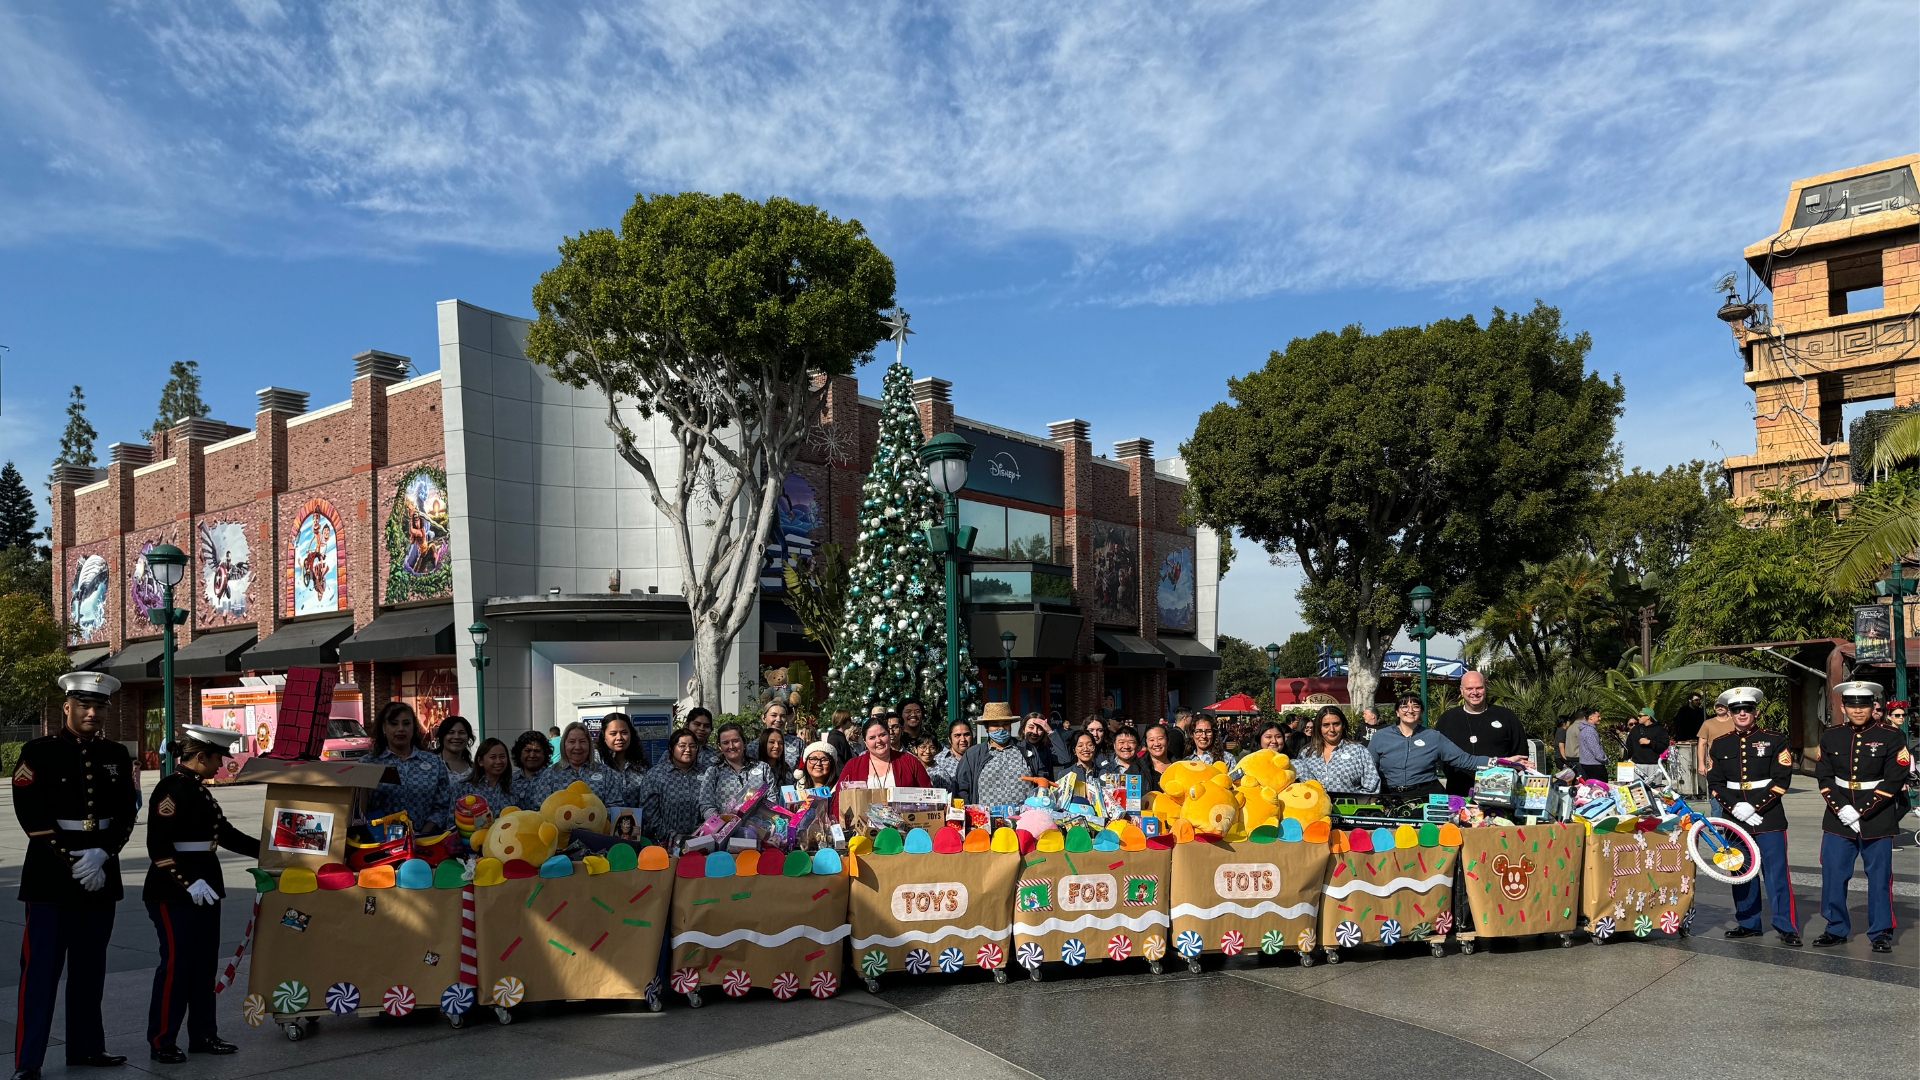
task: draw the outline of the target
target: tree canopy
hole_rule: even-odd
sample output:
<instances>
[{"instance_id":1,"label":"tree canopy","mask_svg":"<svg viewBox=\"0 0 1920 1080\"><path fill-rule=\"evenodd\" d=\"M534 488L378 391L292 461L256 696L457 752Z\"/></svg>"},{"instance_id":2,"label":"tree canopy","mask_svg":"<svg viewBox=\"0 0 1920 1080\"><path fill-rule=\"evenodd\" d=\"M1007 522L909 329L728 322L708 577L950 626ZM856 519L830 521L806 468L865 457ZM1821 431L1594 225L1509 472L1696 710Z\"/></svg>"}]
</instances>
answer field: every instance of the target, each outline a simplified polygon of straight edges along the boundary
<instances>
[{"instance_id":1,"label":"tree canopy","mask_svg":"<svg viewBox=\"0 0 1920 1080\"><path fill-rule=\"evenodd\" d=\"M37 526L37 511L32 494L12 461L7 461L0 469L0 549L22 546L33 546L40 536Z\"/></svg>"},{"instance_id":2,"label":"tree canopy","mask_svg":"<svg viewBox=\"0 0 1920 1080\"><path fill-rule=\"evenodd\" d=\"M94 447L97 433L86 417L85 397L81 386L75 385L71 388L70 399L66 409L66 423L60 443L60 452L54 464L86 467L95 467L96 457Z\"/></svg>"},{"instance_id":3,"label":"tree canopy","mask_svg":"<svg viewBox=\"0 0 1920 1080\"><path fill-rule=\"evenodd\" d=\"M1408 618L1407 590L1425 583L1439 596L1434 618L1443 631L1462 630L1501 591L1522 562L1544 562L1559 553L1611 457L1610 443L1624 391L1584 368L1591 339L1564 333L1558 309L1540 303L1523 315L1496 310L1484 326L1471 316L1370 334L1357 325L1294 340L1256 372L1228 381L1231 399L1205 412L1181 453L1189 465L1189 513L1217 530L1233 528L1271 554L1297 557L1306 580L1299 594L1310 624L1335 628L1346 640L1354 701L1370 700L1386 650Z\"/></svg>"},{"instance_id":4,"label":"tree canopy","mask_svg":"<svg viewBox=\"0 0 1920 1080\"><path fill-rule=\"evenodd\" d=\"M201 386L197 361L174 361L169 367L169 377L161 392L156 419L150 431L168 430L185 419L208 417L211 411L200 395Z\"/></svg>"},{"instance_id":5,"label":"tree canopy","mask_svg":"<svg viewBox=\"0 0 1920 1080\"><path fill-rule=\"evenodd\" d=\"M1698 543L1675 577L1673 628L1696 644L1723 645L1850 636L1852 605L1872 601L1864 585L1828 592L1819 561L1821 551L1832 549L1838 527L1832 509L1820 507L1812 498L1789 491L1771 496L1750 509L1752 521L1731 521Z\"/></svg>"},{"instance_id":6,"label":"tree canopy","mask_svg":"<svg viewBox=\"0 0 1920 1080\"><path fill-rule=\"evenodd\" d=\"M685 193L637 196L618 230L594 229L563 240L558 265L542 274L531 295L539 317L529 331L526 355L568 386L597 388L605 397L617 452L641 477L674 536L685 595L693 616L697 702L719 710L721 660L753 610L765 545L772 534L777 498L797 451L819 416L829 376L851 373L889 333L882 314L893 304L894 268L859 225L789 200ZM678 459L659 461L638 442L632 424L635 415L665 419Z\"/></svg>"},{"instance_id":7,"label":"tree canopy","mask_svg":"<svg viewBox=\"0 0 1920 1080\"><path fill-rule=\"evenodd\" d=\"M56 690L55 678L69 670L69 659L62 645L61 630L44 599L23 592L0 595L0 723L21 724L37 722L44 703Z\"/></svg>"},{"instance_id":8,"label":"tree canopy","mask_svg":"<svg viewBox=\"0 0 1920 1080\"><path fill-rule=\"evenodd\" d=\"M1688 556L1698 538L1727 524L1732 515L1719 463L1695 460L1665 468L1657 473L1635 469L1622 473L1616 467L1598 488L1575 529L1591 553L1639 579L1651 573L1657 581L1671 575Z\"/></svg>"}]
</instances>

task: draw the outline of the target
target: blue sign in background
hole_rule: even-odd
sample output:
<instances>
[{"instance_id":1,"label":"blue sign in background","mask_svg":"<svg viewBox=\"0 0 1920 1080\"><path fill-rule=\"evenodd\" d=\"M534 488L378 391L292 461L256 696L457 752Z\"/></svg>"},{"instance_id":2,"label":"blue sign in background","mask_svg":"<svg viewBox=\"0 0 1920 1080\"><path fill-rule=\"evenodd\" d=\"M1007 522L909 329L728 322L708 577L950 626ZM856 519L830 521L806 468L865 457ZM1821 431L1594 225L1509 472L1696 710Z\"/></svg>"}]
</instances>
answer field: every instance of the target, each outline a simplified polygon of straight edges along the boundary
<instances>
[{"instance_id":1,"label":"blue sign in background","mask_svg":"<svg viewBox=\"0 0 1920 1080\"><path fill-rule=\"evenodd\" d=\"M1062 453L1056 448L1037 446L956 424L956 432L977 448L970 462L966 489L1051 506L1064 506Z\"/></svg>"}]
</instances>

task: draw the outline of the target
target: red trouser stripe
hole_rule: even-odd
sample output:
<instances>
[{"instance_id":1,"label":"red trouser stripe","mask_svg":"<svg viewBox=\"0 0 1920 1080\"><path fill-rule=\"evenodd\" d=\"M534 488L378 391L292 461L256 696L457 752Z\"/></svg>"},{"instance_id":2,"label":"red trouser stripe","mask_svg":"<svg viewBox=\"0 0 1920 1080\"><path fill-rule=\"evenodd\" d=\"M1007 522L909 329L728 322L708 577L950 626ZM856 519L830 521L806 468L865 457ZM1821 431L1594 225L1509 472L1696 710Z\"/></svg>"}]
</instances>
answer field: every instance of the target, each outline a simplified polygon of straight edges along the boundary
<instances>
[{"instance_id":1,"label":"red trouser stripe","mask_svg":"<svg viewBox=\"0 0 1920 1080\"><path fill-rule=\"evenodd\" d=\"M162 1022L163 1027L171 1023L171 992L176 973L174 965L177 961L173 929L171 924L170 905L161 903L160 907L164 939L163 943L165 951L161 959L161 965L167 974L163 986L161 1002ZM156 1049L160 1047L159 1039L164 1037L164 1029L162 1035L157 1035L153 1044Z\"/></svg>"},{"instance_id":2,"label":"red trouser stripe","mask_svg":"<svg viewBox=\"0 0 1920 1080\"><path fill-rule=\"evenodd\" d=\"M1787 867L1787 888L1789 904L1789 921L1797 934L1800 924L1797 915L1792 884L1790 854L1785 860ZM1783 853L1787 852L1787 837L1783 829L1782 836Z\"/></svg>"}]
</instances>

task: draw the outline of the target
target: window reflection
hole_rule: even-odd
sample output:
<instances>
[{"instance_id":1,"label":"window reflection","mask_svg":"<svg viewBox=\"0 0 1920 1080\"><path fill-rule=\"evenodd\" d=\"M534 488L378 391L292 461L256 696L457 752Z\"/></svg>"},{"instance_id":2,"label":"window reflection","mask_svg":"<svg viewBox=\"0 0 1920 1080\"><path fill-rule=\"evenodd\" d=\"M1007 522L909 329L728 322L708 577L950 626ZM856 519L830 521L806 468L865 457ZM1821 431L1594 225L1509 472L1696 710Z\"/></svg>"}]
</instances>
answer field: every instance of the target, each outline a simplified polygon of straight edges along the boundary
<instances>
[{"instance_id":1,"label":"window reflection","mask_svg":"<svg viewBox=\"0 0 1920 1080\"><path fill-rule=\"evenodd\" d=\"M1047 514L1002 507L963 498L960 502L960 525L976 528L977 534L972 553L979 558L1048 562L1053 561L1052 518Z\"/></svg>"}]
</instances>

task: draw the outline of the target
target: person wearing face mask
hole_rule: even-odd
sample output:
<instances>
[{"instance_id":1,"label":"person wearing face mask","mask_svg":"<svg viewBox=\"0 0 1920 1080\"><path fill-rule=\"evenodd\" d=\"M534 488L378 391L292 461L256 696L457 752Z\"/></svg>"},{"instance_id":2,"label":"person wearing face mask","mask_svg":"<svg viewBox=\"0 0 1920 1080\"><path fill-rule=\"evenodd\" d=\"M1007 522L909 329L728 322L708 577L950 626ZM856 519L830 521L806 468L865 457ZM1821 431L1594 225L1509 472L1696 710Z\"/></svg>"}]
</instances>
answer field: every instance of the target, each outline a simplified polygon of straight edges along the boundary
<instances>
[{"instance_id":1,"label":"person wearing face mask","mask_svg":"<svg viewBox=\"0 0 1920 1080\"><path fill-rule=\"evenodd\" d=\"M1902 816L1898 795L1911 774L1912 758L1903 733L1873 720L1873 706L1880 700L1881 686L1868 682L1848 682L1833 688L1840 697L1845 723L1827 728L1820 737L1816 777L1826 808L1821 849L1822 913L1827 927L1813 945L1827 947L1846 942L1852 928L1846 892L1857 860L1865 865L1868 932L1874 953L1892 953L1894 921L1891 906L1891 863L1893 840Z\"/></svg>"},{"instance_id":2,"label":"person wearing face mask","mask_svg":"<svg viewBox=\"0 0 1920 1080\"><path fill-rule=\"evenodd\" d=\"M1706 777L1713 798L1753 836L1762 870L1761 879L1731 885L1737 925L1724 933L1727 938L1762 936L1761 905L1763 886L1774 928L1783 944L1795 947L1802 945L1792 893L1786 833L1788 823L1781 799L1790 790L1793 767L1788 738L1761 728L1756 719L1765 695L1755 687L1736 687L1723 696L1735 729L1717 738L1711 746L1713 765Z\"/></svg>"},{"instance_id":3,"label":"person wearing face mask","mask_svg":"<svg viewBox=\"0 0 1920 1080\"><path fill-rule=\"evenodd\" d=\"M987 730L986 740L966 751L955 779L956 788L964 792L966 802L989 806L1017 806L1037 791L1037 784L1032 781L1027 758L1013 737L1011 726L1015 718L1010 706L1005 702L988 702L980 720Z\"/></svg>"},{"instance_id":4,"label":"person wearing face mask","mask_svg":"<svg viewBox=\"0 0 1920 1080\"><path fill-rule=\"evenodd\" d=\"M189 1053L229 1056L240 1048L218 1038L214 986L221 927L221 901L226 894L218 853L220 847L257 861L260 842L229 824L205 781L218 775L224 759L237 751L245 737L239 732L185 724L176 771L155 786L147 843L150 861L142 897L158 936L160 960L154 974L146 1036L152 1060L166 1065L187 1062ZM186 1052L177 1047L177 1038L184 1021L190 1037Z\"/></svg>"}]
</instances>

